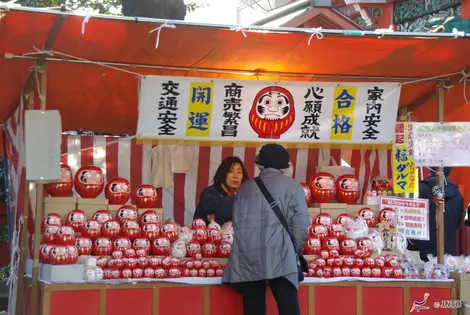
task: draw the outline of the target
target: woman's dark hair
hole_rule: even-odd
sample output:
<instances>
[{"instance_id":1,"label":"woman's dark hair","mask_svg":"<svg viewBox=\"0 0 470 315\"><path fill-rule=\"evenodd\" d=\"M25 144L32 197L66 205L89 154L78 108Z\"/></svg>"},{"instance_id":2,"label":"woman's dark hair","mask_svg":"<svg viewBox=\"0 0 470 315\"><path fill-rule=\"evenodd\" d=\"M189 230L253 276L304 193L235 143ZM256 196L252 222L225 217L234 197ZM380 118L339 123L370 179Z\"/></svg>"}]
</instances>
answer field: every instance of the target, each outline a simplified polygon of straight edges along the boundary
<instances>
[{"instance_id":1,"label":"woman's dark hair","mask_svg":"<svg viewBox=\"0 0 470 315\"><path fill-rule=\"evenodd\" d=\"M239 157L233 156L232 157L228 157L223 160L219 166L214 176L213 180L214 184L222 184L226 185L226 179L227 175L231 172L232 167L236 164L239 164L242 170L243 175L242 182L242 183L248 180L248 175L245 167L242 161Z\"/></svg>"}]
</instances>

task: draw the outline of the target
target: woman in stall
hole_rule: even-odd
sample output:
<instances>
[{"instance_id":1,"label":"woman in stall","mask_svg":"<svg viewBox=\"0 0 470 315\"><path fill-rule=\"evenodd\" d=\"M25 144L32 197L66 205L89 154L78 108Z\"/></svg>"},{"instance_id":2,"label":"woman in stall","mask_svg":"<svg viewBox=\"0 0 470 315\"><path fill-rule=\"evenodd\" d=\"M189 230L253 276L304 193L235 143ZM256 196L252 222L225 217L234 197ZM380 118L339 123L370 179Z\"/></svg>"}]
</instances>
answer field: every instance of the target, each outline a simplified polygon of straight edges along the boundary
<instances>
[{"instance_id":1,"label":"woman in stall","mask_svg":"<svg viewBox=\"0 0 470 315\"><path fill-rule=\"evenodd\" d=\"M232 209L234 201L234 197L240 185L249 178L244 165L240 158L232 156L227 158L222 161L217 170L213 179L213 184L205 188L201 194L199 203L194 214L194 219L201 218L205 220L208 223L213 220L221 226L232 220Z\"/></svg>"}]
</instances>

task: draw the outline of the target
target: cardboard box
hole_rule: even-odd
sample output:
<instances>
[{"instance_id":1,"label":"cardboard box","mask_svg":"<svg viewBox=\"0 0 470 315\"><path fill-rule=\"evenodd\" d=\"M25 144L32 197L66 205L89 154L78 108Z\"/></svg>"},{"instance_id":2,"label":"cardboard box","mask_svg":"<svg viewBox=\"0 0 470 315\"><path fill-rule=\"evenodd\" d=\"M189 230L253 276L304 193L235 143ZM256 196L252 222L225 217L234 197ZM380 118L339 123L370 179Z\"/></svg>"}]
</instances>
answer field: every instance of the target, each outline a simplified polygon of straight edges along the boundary
<instances>
[{"instance_id":1,"label":"cardboard box","mask_svg":"<svg viewBox=\"0 0 470 315\"><path fill-rule=\"evenodd\" d=\"M347 204L343 203L318 203L314 205L316 206L315 207L322 209L320 210L325 210L321 212L327 212L326 210L330 209L342 209L346 210L347 206Z\"/></svg>"},{"instance_id":2,"label":"cardboard box","mask_svg":"<svg viewBox=\"0 0 470 315\"><path fill-rule=\"evenodd\" d=\"M43 216L50 213L56 213L60 214L64 222L66 218L71 211L77 209L77 197L44 197L43 207L44 211Z\"/></svg>"},{"instance_id":3,"label":"cardboard box","mask_svg":"<svg viewBox=\"0 0 470 315\"><path fill-rule=\"evenodd\" d=\"M84 280L85 265L81 264L67 265L51 265L47 264L39 263L39 279L44 281L57 282L80 282ZM32 275L32 268L33 264L32 260L28 258L26 261L25 273L28 275Z\"/></svg>"},{"instance_id":4,"label":"cardboard box","mask_svg":"<svg viewBox=\"0 0 470 315\"><path fill-rule=\"evenodd\" d=\"M308 212L309 216L316 216L316 215L321 213L321 212L320 208L308 208Z\"/></svg>"},{"instance_id":5,"label":"cardboard box","mask_svg":"<svg viewBox=\"0 0 470 315\"><path fill-rule=\"evenodd\" d=\"M86 213L88 218L89 218L98 210L106 210L108 207L108 200L106 199L94 199L82 198L78 198L77 201L77 208L82 210Z\"/></svg>"},{"instance_id":6,"label":"cardboard box","mask_svg":"<svg viewBox=\"0 0 470 315\"><path fill-rule=\"evenodd\" d=\"M119 209L120 208L125 205L109 205L108 203L107 209L111 211L118 211ZM131 205L135 208L137 208L136 205Z\"/></svg>"},{"instance_id":7,"label":"cardboard box","mask_svg":"<svg viewBox=\"0 0 470 315\"><path fill-rule=\"evenodd\" d=\"M375 196L366 196L364 199L364 205L371 206L378 206L380 202L379 197Z\"/></svg>"},{"instance_id":8,"label":"cardboard box","mask_svg":"<svg viewBox=\"0 0 470 315\"><path fill-rule=\"evenodd\" d=\"M453 272L451 273L450 274L450 278L454 279L456 283L457 289L457 299L470 304L470 274L466 273L457 273ZM468 308L464 314L470 314L470 308Z\"/></svg>"}]
</instances>

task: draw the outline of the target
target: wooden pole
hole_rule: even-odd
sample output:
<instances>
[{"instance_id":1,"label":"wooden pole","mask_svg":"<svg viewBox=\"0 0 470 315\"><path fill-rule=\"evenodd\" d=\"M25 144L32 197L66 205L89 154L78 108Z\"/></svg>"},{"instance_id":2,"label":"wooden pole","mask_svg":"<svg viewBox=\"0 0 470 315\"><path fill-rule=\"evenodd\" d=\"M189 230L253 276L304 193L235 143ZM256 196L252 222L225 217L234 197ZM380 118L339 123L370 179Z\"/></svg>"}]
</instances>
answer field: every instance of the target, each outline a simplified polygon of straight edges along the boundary
<instances>
[{"instance_id":1,"label":"wooden pole","mask_svg":"<svg viewBox=\"0 0 470 315\"><path fill-rule=\"evenodd\" d=\"M444 257L445 253L444 242L444 219L445 205L443 202L437 204L436 212L437 234L437 242L438 264L444 264ZM444 93L445 89L444 84L440 82L437 89L438 99L438 122L442 123L444 120ZM437 184L442 187L444 187L445 177L443 171L443 166L441 166L438 171L437 178L438 179Z\"/></svg>"},{"instance_id":2,"label":"wooden pole","mask_svg":"<svg viewBox=\"0 0 470 315\"><path fill-rule=\"evenodd\" d=\"M33 253L32 262L33 260L32 279L31 302L31 315L37 315L39 308L38 300L39 296L39 251L41 240L41 219L43 216L43 184L36 184L36 200L34 237ZM40 110L46 110L46 101L47 79L47 62L42 66L42 70L40 80L40 93L39 97L40 101Z\"/></svg>"},{"instance_id":3,"label":"wooden pole","mask_svg":"<svg viewBox=\"0 0 470 315\"><path fill-rule=\"evenodd\" d=\"M23 315L23 308L25 300L25 285L24 281L25 267L27 242L28 232L27 228L27 224L29 213L30 200L29 191L29 182L25 181L24 189L23 194L23 206L22 215L23 221L21 225L20 240L20 253L18 269L18 273L17 292L15 314L18 315ZM26 108L28 109L33 108L34 98L34 91L32 90L28 95L27 104ZM20 97L24 97L22 92ZM20 163L24 163L21 160ZM25 170L23 167L23 173ZM22 108L19 110L23 110Z\"/></svg>"}]
</instances>

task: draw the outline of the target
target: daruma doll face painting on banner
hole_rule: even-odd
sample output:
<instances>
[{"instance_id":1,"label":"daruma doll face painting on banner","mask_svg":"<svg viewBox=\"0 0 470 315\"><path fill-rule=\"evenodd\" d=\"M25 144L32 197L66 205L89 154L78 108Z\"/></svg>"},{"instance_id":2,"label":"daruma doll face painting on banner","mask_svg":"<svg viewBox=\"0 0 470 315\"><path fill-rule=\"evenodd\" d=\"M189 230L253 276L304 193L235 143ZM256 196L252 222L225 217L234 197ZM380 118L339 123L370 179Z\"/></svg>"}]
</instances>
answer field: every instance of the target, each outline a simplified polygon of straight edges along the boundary
<instances>
[{"instance_id":1,"label":"daruma doll face painting on banner","mask_svg":"<svg viewBox=\"0 0 470 315\"><path fill-rule=\"evenodd\" d=\"M258 134L259 138L277 139L291 127L294 121L295 117L294 100L292 94L285 88L278 86L270 86L261 90L255 97L249 118L250 124L254 131Z\"/></svg>"}]
</instances>

